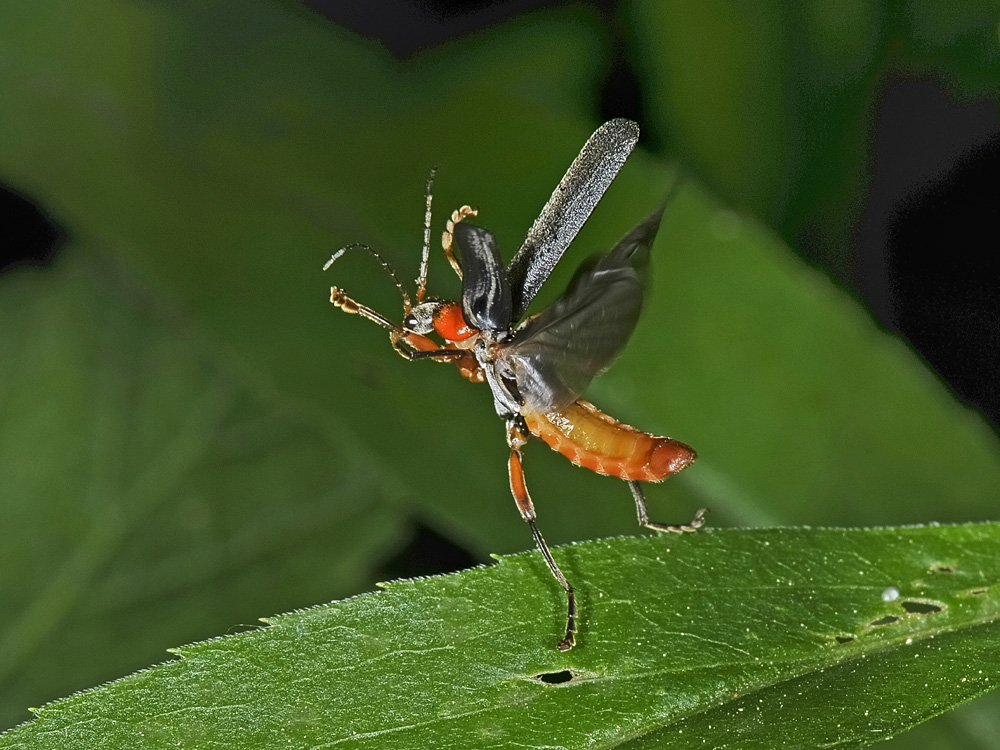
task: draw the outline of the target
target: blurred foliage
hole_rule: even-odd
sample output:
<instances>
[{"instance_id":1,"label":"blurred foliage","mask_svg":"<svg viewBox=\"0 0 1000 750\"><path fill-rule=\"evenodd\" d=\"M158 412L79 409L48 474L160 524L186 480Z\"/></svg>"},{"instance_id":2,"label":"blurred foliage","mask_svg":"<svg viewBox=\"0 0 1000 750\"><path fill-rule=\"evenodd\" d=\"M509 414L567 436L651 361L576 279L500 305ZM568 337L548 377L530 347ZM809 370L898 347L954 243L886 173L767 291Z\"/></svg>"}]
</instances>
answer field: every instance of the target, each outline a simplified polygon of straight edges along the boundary
<instances>
[{"instance_id":1,"label":"blurred foliage","mask_svg":"<svg viewBox=\"0 0 1000 750\"><path fill-rule=\"evenodd\" d=\"M264 2L170 5L104 0L11 3L0 10L0 178L44 205L75 238L54 269L5 277L0 295L0 469L10 479L0 491L0 600L9 606L0 634L0 726L24 718L23 708L159 660L166 646L230 631L239 621L364 590L416 516L479 555L525 549L531 542L506 492L503 433L486 388L461 381L450 368L403 363L375 327L335 312L326 300L331 282L391 316L400 302L382 272L361 253L319 273L332 249L362 240L384 252L405 278L417 270L426 172L438 164L436 233L446 212L468 201L510 254L597 120L593 112L614 45L599 17L581 8L539 12L426 52L406 64L297 7ZM690 442L702 455L697 466L649 495L661 520L684 520L702 503L712 507L712 523L883 524L995 518L1000 465L997 441L978 416L963 409L902 345L881 333L846 296L788 252L753 215L792 237L806 233L841 259L864 182L869 110L879 80L898 70L943 75L958 96L972 97L997 84L996 7L929 3L673 4L629 2L623 11L650 134L716 194L692 182L670 207L661 231L648 310L623 359L591 389L592 400L621 419ZM527 456L528 478L546 535L554 542L634 532L630 500L621 484L576 470L537 445ZM635 153L569 256L578 259L615 241L664 194L674 170L661 154ZM983 727L991 713L974 707L925 731L926 748L951 732L1000 748ZM438 256L430 269L433 292L454 295L457 283ZM570 267L542 293L551 299Z\"/></svg>"},{"instance_id":2,"label":"blurred foliage","mask_svg":"<svg viewBox=\"0 0 1000 750\"><path fill-rule=\"evenodd\" d=\"M759 215L842 283L851 283L851 235L863 203L869 176L872 113L879 90L894 76L927 76L937 78L960 103L995 95L1000 88L1000 45L997 37L1000 6L993 0L958 5L927 0L872 2L867 0L739 3L730 0L678 3L626 0L626 24L636 46L635 60L652 135L731 204Z\"/></svg>"}]
</instances>

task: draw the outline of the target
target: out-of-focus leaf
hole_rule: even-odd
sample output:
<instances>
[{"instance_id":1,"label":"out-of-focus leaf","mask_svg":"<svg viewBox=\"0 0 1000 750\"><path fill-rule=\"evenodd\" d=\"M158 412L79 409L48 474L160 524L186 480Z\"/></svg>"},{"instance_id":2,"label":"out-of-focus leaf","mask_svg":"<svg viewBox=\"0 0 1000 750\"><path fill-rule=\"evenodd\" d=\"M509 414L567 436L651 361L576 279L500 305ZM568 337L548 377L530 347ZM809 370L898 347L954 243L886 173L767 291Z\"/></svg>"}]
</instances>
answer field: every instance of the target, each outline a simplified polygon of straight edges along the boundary
<instances>
[{"instance_id":1,"label":"out-of-focus leaf","mask_svg":"<svg viewBox=\"0 0 1000 750\"><path fill-rule=\"evenodd\" d=\"M625 23L636 43L635 60L647 110L659 141L668 151L688 163L729 202L750 208L845 284L851 284L852 233L860 213L868 186L875 108L883 85L895 76L922 76L942 81L958 103L994 98L1000 82L1000 43L996 34L1000 14L996 2L940 3L933 0L912 0L897 8L859 0L834 3L812 0L791 4L768 0L750 5L718 0L695 4L662 3L655 0L629 0Z\"/></svg>"},{"instance_id":2,"label":"out-of-focus leaf","mask_svg":"<svg viewBox=\"0 0 1000 750\"><path fill-rule=\"evenodd\" d=\"M779 3L765 2L739 7L723 0L693 4L631 3L628 29L635 34L639 56L639 71L651 105L656 136L671 138L671 146L718 191L763 214L781 188L788 124L783 107L789 72L784 65L784 13Z\"/></svg>"},{"instance_id":3,"label":"out-of-focus leaf","mask_svg":"<svg viewBox=\"0 0 1000 750\"><path fill-rule=\"evenodd\" d=\"M661 341L661 355L631 349L595 387L601 403L620 404L613 412L643 423L671 425L672 434L697 447L700 461L678 478L703 496L701 502L754 523L792 519L807 523L858 521L864 523L947 521L995 517L1000 478L996 438L979 416L953 401L929 372L914 366L913 357L900 343L880 333L841 291L799 262L750 219L725 210L692 189L680 196L661 229L659 274L637 337ZM936 486L948 502L931 495Z\"/></svg>"},{"instance_id":4,"label":"out-of-focus leaf","mask_svg":"<svg viewBox=\"0 0 1000 750\"><path fill-rule=\"evenodd\" d=\"M691 165L728 202L753 210L791 239L808 241L807 250L845 283L848 279L849 229L860 207L868 136L858 123L863 122L880 69L887 28L880 6L862 1L833 3L810 0L792 5L769 1L746 6L718 0L705 4L671 4L634 0L627 4L630 31L638 44L637 66L658 138L670 152Z\"/></svg>"},{"instance_id":5,"label":"out-of-focus leaf","mask_svg":"<svg viewBox=\"0 0 1000 750\"><path fill-rule=\"evenodd\" d=\"M415 276L422 233L424 184L430 167L440 164L436 199L440 214L469 201L483 207L482 217L511 253L589 131L589 124L559 109L579 108L584 86L596 80L602 44L583 15L526 21L508 34L402 70L373 45L267 2L181 6L126 5L106 0L85 11L69 3L40 12L21 8L22 21L0 27L0 65L26 72L3 80L0 105L17 119L0 121L0 166L67 223L101 238L182 305L198 325L227 344L281 391L316 408L316 415L355 430L359 448L386 459L384 475L412 486L417 510L483 551L520 549L530 542L505 489L503 426L496 420L486 388L459 381L452 368L408 366L387 346L384 333L329 306L329 284L336 283L387 314L397 314L401 303L382 271L365 257L347 257L324 276L321 265L338 246L362 239L388 254L405 278ZM435 256L431 283L438 293L456 288L451 271ZM105 18L121 11L129 19L126 25ZM505 86L497 86L496 72L503 63Z\"/></svg>"},{"instance_id":6,"label":"out-of-focus leaf","mask_svg":"<svg viewBox=\"0 0 1000 750\"><path fill-rule=\"evenodd\" d=\"M553 647L561 628L562 596L537 553L502 559L501 565L430 579L395 582L383 592L271 619L269 629L178 648L179 660L44 707L35 721L0 737L1 750L196 746L313 748L317 747L468 748L508 747L745 748L860 746L883 739L996 686L1000 674L1000 524L898 529L726 531L687 536L590 542L555 551L581 589L584 618L578 648L562 653Z\"/></svg>"},{"instance_id":7,"label":"out-of-focus leaf","mask_svg":"<svg viewBox=\"0 0 1000 750\"><path fill-rule=\"evenodd\" d=\"M510 254L590 129L570 114L538 115L539 96L552 112L581 107L581 83L594 69L575 70L570 63L600 55L600 42L578 16L537 17L399 69L371 46L261 2L222 12L221 7L128 6L137 26L114 44L94 34L97 60L124 45L151 59L126 76L117 67L75 64L88 16L37 12L37 27L7 26L8 55L34 72L6 85L32 116L0 138L0 160L90 231L109 238L199 321L285 392L355 430L363 448L384 458L387 470L413 487L416 507L482 550L516 550L528 541L506 494L503 433L486 388L461 381L450 367L400 361L376 327L332 310L325 290L332 281L389 315L400 305L386 276L366 257L344 258L324 278L318 267L337 244L364 239L387 252L408 276L417 265L425 170L440 160L437 203L446 208L468 201L481 207L480 217ZM671 433L699 449L702 461L670 487L691 506L707 491L721 521L738 501L740 518L850 522L861 504L872 523L977 517L976 503L1000 486L996 441L824 280L800 267L773 237L703 198L679 200L668 212L653 262L658 271L651 305L625 357L594 390L594 397L647 429ZM528 457L529 480L559 540L631 529L628 493L618 502L584 507L558 498L589 496L606 481L574 470L539 446ZM628 164L565 263L611 244L666 192L671 178L663 165L640 153ZM445 265L435 256L432 289L454 290ZM877 504L866 501L876 487L888 487ZM561 283L555 279L542 293L550 299ZM235 12L242 33L227 35ZM811 497L810 508L795 507L804 492ZM84 130L88 143L64 141ZM43 50L16 56L28 44ZM72 35L74 45L51 41Z\"/></svg>"},{"instance_id":8,"label":"out-of-focus leaf","mask_svg":"<svg viewBox=\"0 0 1000 750\"><path fill-rule=\"evenodd\" d=\"M1000 82L1000 37L997 32L1000 10L995 2L983 0L958 4L944 4L928 0L908 0L896 16L899 32L904 41L900 51L901 63L917 73L934 75L946 79L952 94L962 100L985 97L994 98Z\"/></svg>"},{"instance_id":9,"label":"out-of-focus leaf","mask_svg":"<svg viewBox=\"0 0 1000 750\"><path fill-rule=\"evenodd\" d=\"M5 613L0 629L0 726L26 717L26 706L106 680L160 659L171 637L203 638L250 622L274 606L290 607L353 593L370 581L373 554L398 533L393 501L359 452L346 450L337 438L234 369L221 352L146 304L143 293L113 267L73 248L55 270L20 272L0 282L0 477L0 597Z\"/></svg>"}]
</instances>

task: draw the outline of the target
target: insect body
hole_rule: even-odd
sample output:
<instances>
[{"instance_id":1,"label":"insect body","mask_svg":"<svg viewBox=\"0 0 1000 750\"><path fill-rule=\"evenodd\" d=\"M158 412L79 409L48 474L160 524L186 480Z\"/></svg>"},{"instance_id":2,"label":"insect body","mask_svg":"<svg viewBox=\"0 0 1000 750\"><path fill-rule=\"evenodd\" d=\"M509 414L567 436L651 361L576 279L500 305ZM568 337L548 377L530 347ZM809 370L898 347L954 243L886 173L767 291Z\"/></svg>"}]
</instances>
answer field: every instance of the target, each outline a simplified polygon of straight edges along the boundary
<instances>
[{"instance_id":1,"label":"insect body","mask_svg":"<svg viewBox=\"0 0 1000 750\"><path fill-rule=\"evenodd\" d=\"M525 242L505 268L492 233L467 221L477 213L466 205L452 214L442 240L447 259L463 281L461 302L426 299L431 196L428 186L424 246L414 305L390 266L368 247L392 275L404 301L403 325L396 325L377 312L358 303L334 286L330 300L346 312L359 314L388 329L393 347L407 359L453 360L465 378L490 384L496 412L505 422L510 455L508 465L512 495L547 564L568 597L566 631L557 648L568 651L575 643L577 609L574 590L556 563L535 522L536 514L524 479L522 449L531 435L539 438L577 465L625 480L633 493L640 525L664 532L691 532L703 525L703 509L688 524L672 525L650 522L639 481L658 481L687 467L697 455L682 442L649 434L620 423L579 398L592 380L612 363L636 325L643 301L642 275L662 217L662 206L625 236L610 252L580 267L565 294L548 307L522 321L529 304L628 157L638 138L638 126L627 120L611 120L596 131L578 155L529 232ZM348 248L343 249L326 264L326 269Z\"/></svg>"}]
</instances>

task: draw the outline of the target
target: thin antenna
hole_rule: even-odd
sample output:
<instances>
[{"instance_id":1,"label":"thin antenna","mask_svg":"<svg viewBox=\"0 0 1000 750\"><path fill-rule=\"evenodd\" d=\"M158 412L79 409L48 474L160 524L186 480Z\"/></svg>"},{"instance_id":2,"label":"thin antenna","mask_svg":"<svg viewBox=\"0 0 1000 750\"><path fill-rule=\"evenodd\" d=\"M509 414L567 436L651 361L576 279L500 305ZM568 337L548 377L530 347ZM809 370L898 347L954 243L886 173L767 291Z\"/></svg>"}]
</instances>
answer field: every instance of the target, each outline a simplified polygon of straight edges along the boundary
<instances>
[{"instance_id":1,"label":"thin antenna","mask_svg":"<svg viewBox=\"0 0 1000 750\"><path fill-rule=\"evenodd\" d=\"M384 269L388 272L401 295L403 299L405 314L408 314L411 308L411 302L407 293L398 278L394 269L391 264L369 245L362 243L352 243L342 248L332 255L323 267L324 271L328 270L332 265L350 249L364 249L377 260Z\"/></svg>"},{"instance_id":2,"label":"thin antenna","mask_svg":"<svg viewBox=\"0 0 1000 750\"><path fill-rule=\"evenodd\" d=\"M425 297L429 262L432 209L432 190L437 168L435 167L431 171L426 184L426 196L425 209L424 232L422 255L418 278L416 280L417 287L416 298L418 304L422 302Z\"/></svg>"}]
</instances>

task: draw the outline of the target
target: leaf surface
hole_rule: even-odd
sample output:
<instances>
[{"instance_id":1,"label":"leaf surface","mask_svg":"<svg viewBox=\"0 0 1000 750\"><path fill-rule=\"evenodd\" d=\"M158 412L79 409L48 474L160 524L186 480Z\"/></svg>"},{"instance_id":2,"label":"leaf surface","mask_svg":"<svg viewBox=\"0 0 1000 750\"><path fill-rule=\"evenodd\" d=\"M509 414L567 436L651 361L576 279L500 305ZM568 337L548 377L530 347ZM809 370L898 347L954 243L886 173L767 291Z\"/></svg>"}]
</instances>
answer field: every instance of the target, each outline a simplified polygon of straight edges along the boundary
<instances>
[{"instance_id":1,"label":"leaf surface","mask_svg":"<svg viewBox=\"0 0 1000 750\"><path fill-rule=\"evenodd\" d=\"M858 746L884 738L997 685L1000 668L1000 524L868 530L805 530L713 531L692 535L590 542L557 549L556 555L579 586L584 622L578 647L563 654L554 648L561 626L561 594L535 553L502 559L499 565L446 576L388 584L386 591L271 619L271 628L181 647L178 660L42 708L36 720L1 737L0 748L242 747L497 747L769 747Z\"/></svg>"}]
</instances>

